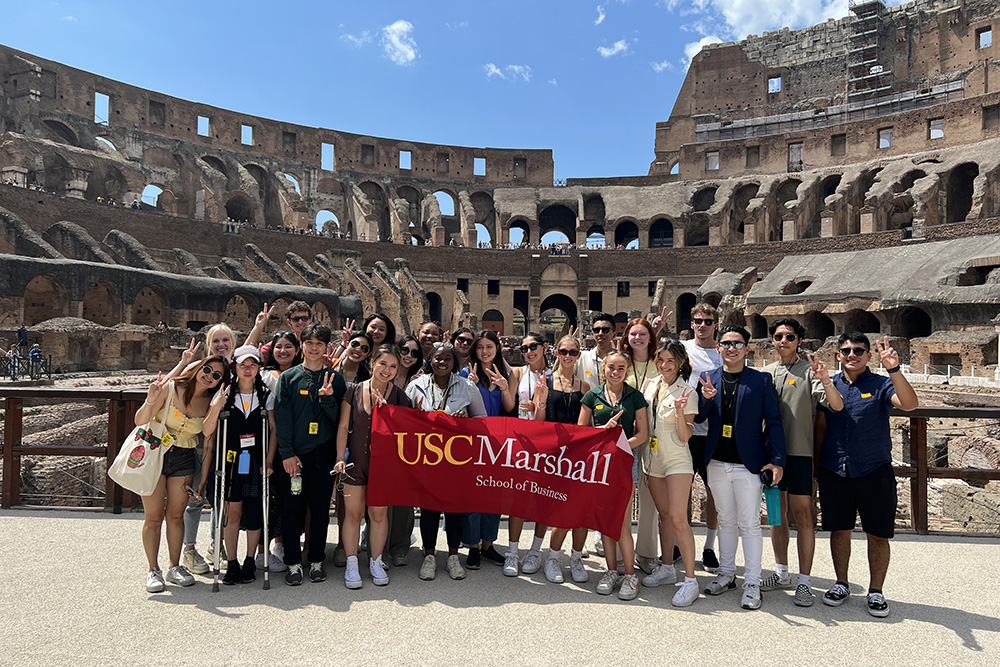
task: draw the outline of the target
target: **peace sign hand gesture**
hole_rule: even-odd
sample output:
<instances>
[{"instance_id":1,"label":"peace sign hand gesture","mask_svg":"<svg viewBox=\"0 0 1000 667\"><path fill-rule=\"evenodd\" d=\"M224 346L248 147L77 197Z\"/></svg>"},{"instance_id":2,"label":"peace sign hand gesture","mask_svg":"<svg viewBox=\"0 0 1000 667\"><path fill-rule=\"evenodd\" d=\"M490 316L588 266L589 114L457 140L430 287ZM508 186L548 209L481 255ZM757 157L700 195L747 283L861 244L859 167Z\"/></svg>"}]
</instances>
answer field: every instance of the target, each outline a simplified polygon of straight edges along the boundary
<instances>
[{"instance_id":1,"label":"peace sign hand gesture","mask_svg":"<svg viewBox=\"0 0 1000 667\"><path fill-rule=\"evenodd\" d=\"M351 319L347 319L342 331L342 345L346 348L349 343L353 333L353 328L356 321Z\"/></svg>"},{"instance_id":2,"label":"peace sign hand gesture","mask_svg":"<svg viewBox=\"0 0 1000 667\"><path fill-rule=\"evenodd\" d=\"M330 372L326 372L324 376L324 381L321 387L318 391L318 396L329 396L333 394L333 389L332 384L334 376Z\"/></svg>"},{"instance_id":3,"label":"peace sign hand gesture","mask_svg":"<svg viewBox=\"0 0 1000 667\"><path fill-rule=\"evenodd\" d=\"M209 412L219 412L223 406L228 395L228 391L229 385L224 383L220 385L219 389L213 397L209 406Z\"/></svg>"},{"instance_id":4,"label":"peace sign hand gesture","mask_svg":"<svg viewBox=\"0 0 1000 667\"><path fill-rule=\"evenodd\" d=\"M162 377L162 371L157 375L157 379L150 384L148 389L146 402L151 404L156 402L167 383Z\"/></svg>"},{"instance_id":5,"label":"peace sign hand gesture","mask_svg":"<svg viewBox=\"0 0 1000 667\"><path fill-rule=\"evenodd\" d=\"M269 308L267 303L265 302L261 311L256 317L255 322L255 326L259 326L265 324L272 316L273 312L276 307L277 306L273 305Z\"/></svg>"},{"instance_id":6,"label":"peace sign hand gesture","mask_svg":"<svg viewBox=\"0 0 1000 667\"><path fill-rule=\"evenodd\" d=\"M548 389L546 379L544 374L539 374L538 380L536 384L535 393L535 405L540 407L545 405L547 401Z\"/></svg>"},{"instance_id":7,"label":"peace sign hand gesture","mask_svg":"<svg viewBox=\"0 0 1000 667\"><path fill-rule=\"evenodd\" d=\"M373 406L381 406L387 404L384 396L380 390L371 387L371 394Z\"/></svg>"},{"instance_id":8,"label":"peace sign hand gesture","mask_svg":"<svg viewBox=\"0 0 1000 667\"><path fill-rule=\"evenodd\" d=\"M492 370L488 368L483 369L493 384L503 392L507 391L509 386L508 382L499 371L495 363Z\"/></svg>"},{"instance_id":9,"label":"peace sign hand gesture","mask_svg":"<svg viewBox=\"0 0 1000 667\"><path fill-rule=\"evenodd\" d=\"M688 398L693 390L689 388L684 388L681 395L675 401L675 413L679 415L683 414L688 402Z\"/></svg>"},{"instance_id":10,"label":"peace sign hand gesture","mask_svg":"<svg viewBox=\"0 0 1000 667\"><path fill-rule=\"evenodd\" d=\"M182 363L185 368L189 364L195 359L201 347L201 342L197 342L193 337L188 348L182 352L181 357Z\"/></svg>"},{"instance_id":11,"label":"peace sign hand gesture","mask_svg":"<svg viewBox=\"0 0 1000 667\"><path fill-rule=\"evenodd\" d=\"M713 400L717 393L717 390L712 383L708 372L705 372L703 378L699 376L699 381L702 387L702 396L707 400Z\"/></svg>"},{"instance_id":12,"label":"peace sign hand gesture","mask_svg":"<svg viewBox=\"0 0 1000 667\"><path fill-rule=\"evenodd\" d=\"M479 378L477 372L477 363L470 363L468 367L469 372L467 378L477 385L479 382Z\"/></svg>"},{"instance_id":13,"label":"peace sign hand gesture","mask_svg":"<svg viewBox=\"0 0 1000 667\"><path fill-rule=\"evenodd\" d=\"M829 371L823 362L818 359L815 353L807 353L807 359L812 367L813 375L825 385L829 382Z\"/></svg>"},{"instance_id":14,"label":"peace sign hand gesture","mask_svg":"<svg viewBox=\"0 0 1000 667\"><path fill-rule=\"evenodd\" d=\"M673 314L673 310L668 312L668 308L664 306L659 316L655 317L651 323L654 330L658 333L668 324Z\"/></svg>"},{"instance_id":15,"label":"peace sign hand gesture","mask_svg":"<svg viewBox=\"0 0 1000 667\"><path fill-rule=\"evenodd\" d=\"M624 410L621 410L611 418L603 427L605 429L611 429L619 425L619 419L624 415Z\"/></svg>"},{"instance_id":16,"label":"peace sign hand gesture","mask_svg":"<svg viewBox=\"0 0 1000 667\"><path fill-rule=\"evenodd\" d=\"M876 344L882 365L887 369L899 367L900 363L898 353L890 346L887 334L882 340L876 340Z\"/></svg>"}]
</instances>

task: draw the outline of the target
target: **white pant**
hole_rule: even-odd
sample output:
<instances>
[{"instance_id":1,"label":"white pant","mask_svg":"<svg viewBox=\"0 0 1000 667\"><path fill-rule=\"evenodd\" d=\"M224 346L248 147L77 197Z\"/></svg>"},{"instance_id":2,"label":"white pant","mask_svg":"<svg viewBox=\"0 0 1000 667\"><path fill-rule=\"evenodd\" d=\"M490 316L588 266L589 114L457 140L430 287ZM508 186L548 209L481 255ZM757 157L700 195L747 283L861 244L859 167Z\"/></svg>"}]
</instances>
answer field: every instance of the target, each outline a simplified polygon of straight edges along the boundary
<instances>
[{"instance_id":1,"label":"white pant","mask_svg":"<svg viewBox=\"0 0 1000 667\"><path fill-rule=\"evenodd\" d=\"M718 513L719 526L718 531L720 568L718 573L728 576L735 576L735 559L739 536L742 535L745 564L744 583L759 584L760 579L763 541L760 520L762 486L758 476L750 472L745 466L713 460L708 465L708 485L712 492Z\"/></svg>"}]
</instances>

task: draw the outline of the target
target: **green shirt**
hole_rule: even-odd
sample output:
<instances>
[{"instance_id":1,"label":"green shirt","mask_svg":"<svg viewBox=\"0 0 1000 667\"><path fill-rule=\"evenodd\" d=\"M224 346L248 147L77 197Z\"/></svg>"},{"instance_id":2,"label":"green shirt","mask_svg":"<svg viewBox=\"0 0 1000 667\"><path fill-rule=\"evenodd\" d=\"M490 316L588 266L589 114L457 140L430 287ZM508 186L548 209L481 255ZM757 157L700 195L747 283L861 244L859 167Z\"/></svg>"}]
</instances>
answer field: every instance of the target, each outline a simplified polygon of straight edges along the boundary
<instances>
[{"instance_id":1,"label":"green shirt","mask_svg":"<svg viewBox=\"0 0 1000 667\"><path fill-rule=\"evenodd\" d=\"M829 404L825 389L820 381L814 376L810 363L803 359L799 359L789 366L776 362L765 367L762 371L771 374L780 400L780 409L788 456L812 457L814 447L813 422L817 404L827 408Z\"/></svg>"},{"instance_id":2,"label":"green shirt","mask_svg":"<svg viewBox=\"0 0 1000 667\"><path fill-rule=\"evenodd\" d=\"M597 427L603 426L613 418L620 410L624 412L618 423L622 427L627 438L634 437L636 414L639 410L647 407L647 403L641 392L629 385L624 383L623 395L617 404L610 404L605 394L606 384L602 384L586 393L581 402L593 411L593 424Z\"/></svg>"},{"instance_id":3,"label":"green shirt","mask_svg":"<svg viewBox=\"0 0 1000 667\"><path fill-rule=\"evenodd\" d=\"M346 391L346 385L340 373L327 368L316 371L307 370L303 365L298 365L282 373L278 380L274 412L278 437L278 452L282 459L310 452L321 446L335 447L341 402ZM327 373L333 375L332 394L323 397L318 394Z\"/></svg>"}]
</instances>

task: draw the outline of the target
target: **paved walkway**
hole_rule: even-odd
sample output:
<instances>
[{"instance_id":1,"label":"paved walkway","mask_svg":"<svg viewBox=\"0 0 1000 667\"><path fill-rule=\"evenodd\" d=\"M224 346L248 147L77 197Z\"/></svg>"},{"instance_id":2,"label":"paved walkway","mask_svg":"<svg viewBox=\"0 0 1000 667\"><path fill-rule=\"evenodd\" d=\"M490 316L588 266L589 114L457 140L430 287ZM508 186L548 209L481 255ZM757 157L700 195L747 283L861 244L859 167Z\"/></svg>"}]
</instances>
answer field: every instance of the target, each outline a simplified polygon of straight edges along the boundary
<instances>
[{"instance_id":1,"label":"paved walkway","mask_svg":"<svg viewBox=\"0 0 1000 667\"><path fill-rule=\"evenodd\" d=\"M590 584L548 584L541 573L508 580L489 562L462 582L449 580L442 564L436 582L418 580L419 554L413 549L409 568L389 570L392 582L386 589L373 587L363 565L364 589L349 592L342 584L343 570L330 566L326 583L286 587L281 574L272 577L272 590L262 591L260 582L213 592L206 577L187 590L169 585L164 593L147 595L140 537L142 515L117 516L87 512L0 510L0 614L0 662L4 665L66 665L385 664L489 664L548 665L571 664L656 665L672 660L695 665L892 663L909 665L996 664L1000 661L1000 539L899 536L892 544L893 560L886 589L893 613L886 620L871 619L859 594L837 609L818 603L806 610L793 605L791 591L765 593L761 611L742 611L735 591L716 598L701 597L690 609L675 609L669 603L674 588L642 589L639 599L628 603L594 594L599 564L593 556L585 562L592 575ZM820 534L813 586L821 591L832 583L827 536ZM858 536L851 576L855 593L868 584L864 542ZM765 540L765 566L770 565L769 542ZM699 581L705 585L710 577L699 568ZM521 548L531 540L526 529Z\"/></svg>"}]
</instances>

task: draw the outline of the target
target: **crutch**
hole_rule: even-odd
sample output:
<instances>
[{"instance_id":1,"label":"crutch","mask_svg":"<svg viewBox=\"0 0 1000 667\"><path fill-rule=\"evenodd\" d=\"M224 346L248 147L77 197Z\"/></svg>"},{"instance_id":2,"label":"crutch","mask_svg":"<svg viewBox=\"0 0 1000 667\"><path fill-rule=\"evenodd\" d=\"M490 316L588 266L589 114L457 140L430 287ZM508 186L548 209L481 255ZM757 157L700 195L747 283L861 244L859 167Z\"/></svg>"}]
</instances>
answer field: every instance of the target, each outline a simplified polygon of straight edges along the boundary
<instances>
[{"instance_id":1,"label":"crutch","mask_svg":"<svg viewBox=\"0 0 1000 667\"><path fill-rule=\"evenodd\" d=\"M269 424L266 410L260 410L263 417L262 421L263 467L262 471L263 517L264 515L263 528L264 562L263 569L263 590L270 590L269 575L269 560L270 554L268 522L269 524L269 477L267 473Z\"/></svg>"},{"instance_id":2,"label":"crutch","mask_svg":"<svg viewBox=\"0 0 1000 667\"><path fill-rule=\"evenodd\" d=\"M219 592L220 558L220 546L223 527L224 507L224 466L227 444L227 425L229 413L227 409L223 409L218 416L222 426L216 428L215 475L215 487L213 497L213 509L216 513L216 521L214 543L214 553L213 564L214 578L212 592Z\"/></svg>"}]
</instances>

